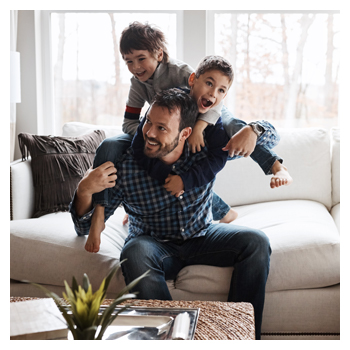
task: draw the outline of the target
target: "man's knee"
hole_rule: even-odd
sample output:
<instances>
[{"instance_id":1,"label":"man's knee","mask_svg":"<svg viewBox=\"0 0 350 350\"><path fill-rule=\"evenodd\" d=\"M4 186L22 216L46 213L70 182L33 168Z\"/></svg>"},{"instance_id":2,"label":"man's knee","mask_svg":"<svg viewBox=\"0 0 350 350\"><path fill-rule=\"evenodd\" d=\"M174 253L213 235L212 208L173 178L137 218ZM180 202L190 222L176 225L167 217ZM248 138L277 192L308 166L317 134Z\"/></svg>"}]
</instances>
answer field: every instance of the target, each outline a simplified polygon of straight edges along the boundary
<instances>
[{"instance_id":1,"label":"man's knee","mask_svg":"<svg viewBox=\"0 0 350 350\"><path fill-rule=\"evenodd\" d=\"M142 266L148 266L153 263L157 260L157 248L154 243L154 241L151 237L147 236L140 236L129 240L122 250L120 260L127 260L124 264L129 265L133 265L133 267L136 265L140 267Z\"/></svg>"},{"instance_id":2,"label":"man's knee","mask_svg":"<svg viewBox=\"0 0 350 350\"><path fill-rule=\"evenodd\" d=\"M265 261L269 261L269 258L271 254L271 250L269 238L267 236L264 232L260 230L255 229L251 231L250 239L249 240L249 244L254 252L262 262Z\"/></svg>"}]
</instances>

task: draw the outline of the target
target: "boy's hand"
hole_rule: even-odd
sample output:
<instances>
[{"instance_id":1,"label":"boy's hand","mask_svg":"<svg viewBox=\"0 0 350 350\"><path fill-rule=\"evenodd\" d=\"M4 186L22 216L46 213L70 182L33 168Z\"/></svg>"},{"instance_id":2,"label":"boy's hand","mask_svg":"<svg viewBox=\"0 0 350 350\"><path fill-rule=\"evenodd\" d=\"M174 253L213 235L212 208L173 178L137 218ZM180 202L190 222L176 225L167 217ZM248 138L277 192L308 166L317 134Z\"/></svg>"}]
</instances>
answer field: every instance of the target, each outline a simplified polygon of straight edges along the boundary
<instances>
[{"instance_id":1,"label":"boy's hand","mask_svg":"<svg viewBox=\"0 0 350 350\"><path fill-rule=\"evenodd\" d=\"M257 136L249 125L244 127L234 135L232 136L230 140L227 144L223 149L224 151L228 151L230 157L237 156L249 157L256 147Z\"/></svg>"},{"instance_id":2,"label":"boy's hand","mask_svg":"<svg viewBox=\"0 0 350 350\"><path fill-rule=\"evenodd\" d=\"M165 181L165 183L163 187L169 192L171 192L171 195L175 195L177 197L184 193L184 187L183 182L180 176L176 175L168 175L168 176Z\"/></svg>"},{"instance_id":3,"label":"boy's hand","mask_svg":"<svg viewBox=\"0 0 350 350\"><path fill-rule=\"evenodd\" d=\"M197 120L190 136L188 137L188 141L190 149L192 153L200 152L202 147L206 146L205 145L203 134L203 132L208 125L208 123L202 120Z\"/></svg>"},{"instance_id":4,"label":"boy's hand","mask_svg":"<svg viewBox=\"0 0 350 350\"><path fill-rule=\"evenodd\" d=\"M188 136L188 141L190 149L192 153L200 152L202 147L204 147L205 146L203 134L202 132L197 132L196 133L195 128L189 137Z\"/></svg>"}]
</instances>

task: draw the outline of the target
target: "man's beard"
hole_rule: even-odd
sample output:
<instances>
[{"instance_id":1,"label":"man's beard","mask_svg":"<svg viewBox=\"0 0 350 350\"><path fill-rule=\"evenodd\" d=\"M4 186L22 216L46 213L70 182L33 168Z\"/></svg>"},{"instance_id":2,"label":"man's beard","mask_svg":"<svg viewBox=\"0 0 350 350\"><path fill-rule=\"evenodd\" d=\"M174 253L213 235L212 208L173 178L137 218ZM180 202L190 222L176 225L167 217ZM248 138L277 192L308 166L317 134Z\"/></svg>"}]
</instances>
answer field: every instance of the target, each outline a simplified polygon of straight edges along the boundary
<instances>
[{"instance_id":1,"label":"man's beard","mask_svg":"<svg viewBox=\"0 0 350 350\"><path fill-rule=\"evenodd\" d=\"M156 140L152 138L147 138L149 137L145 136L145 141L144 154L150 158L161 158L167 155L173 151L178 145L179 141L179 135L181 134L178 134L173 141L169 144L162 145ZM159 147L160 146L158 150L150 152L146 149L147 141L148 140L153 143L158 143Z\"/></svg>"}]
</instances>

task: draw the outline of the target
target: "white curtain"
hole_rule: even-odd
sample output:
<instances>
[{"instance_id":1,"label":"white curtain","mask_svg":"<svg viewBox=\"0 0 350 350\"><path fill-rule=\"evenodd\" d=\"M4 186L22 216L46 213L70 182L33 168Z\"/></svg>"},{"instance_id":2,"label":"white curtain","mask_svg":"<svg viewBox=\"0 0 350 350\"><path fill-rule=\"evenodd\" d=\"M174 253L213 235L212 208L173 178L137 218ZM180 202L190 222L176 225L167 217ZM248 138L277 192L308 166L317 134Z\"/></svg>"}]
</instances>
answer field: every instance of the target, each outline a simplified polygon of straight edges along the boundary
<instances>
[{"instance_id":1,"label":"white curtain","mask_svg":"<svg viewBox=\"0 0 350 350\"><path fill-rule=\"evenodd\" d=\"M14 160L14 152L16 132L16 103L11 103L10 101L10 162ZM17 43L17 27L18 11L16 10L10 10L10 51L16 51Z\"/></svg>"}]
</instances>

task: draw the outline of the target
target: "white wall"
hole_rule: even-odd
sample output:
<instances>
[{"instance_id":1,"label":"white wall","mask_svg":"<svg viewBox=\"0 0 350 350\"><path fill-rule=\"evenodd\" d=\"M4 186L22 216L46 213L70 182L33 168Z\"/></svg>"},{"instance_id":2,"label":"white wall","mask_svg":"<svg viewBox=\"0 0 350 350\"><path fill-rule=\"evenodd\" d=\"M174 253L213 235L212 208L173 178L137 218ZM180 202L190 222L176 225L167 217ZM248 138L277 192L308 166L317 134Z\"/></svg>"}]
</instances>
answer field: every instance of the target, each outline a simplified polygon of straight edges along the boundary
<instances>
[{"instance_id":1,"label":"white wall","mask_svg":"<svg viewBox=\"0 0 350 350\"><path fill-rule=\"evenodd\" d=\"M21 157L19 152L17 135L22 132L34 133L38 133L37 112L37 100L35 50L35 38L34 15L34 11L30 10L20 10L18 13L17 49L21 56L21 103L17 103L16 124L16 142L14 159L17 159Z\"/></svg>"}]
</instances>

